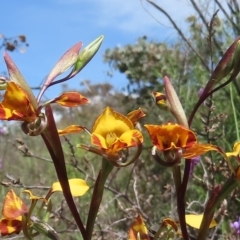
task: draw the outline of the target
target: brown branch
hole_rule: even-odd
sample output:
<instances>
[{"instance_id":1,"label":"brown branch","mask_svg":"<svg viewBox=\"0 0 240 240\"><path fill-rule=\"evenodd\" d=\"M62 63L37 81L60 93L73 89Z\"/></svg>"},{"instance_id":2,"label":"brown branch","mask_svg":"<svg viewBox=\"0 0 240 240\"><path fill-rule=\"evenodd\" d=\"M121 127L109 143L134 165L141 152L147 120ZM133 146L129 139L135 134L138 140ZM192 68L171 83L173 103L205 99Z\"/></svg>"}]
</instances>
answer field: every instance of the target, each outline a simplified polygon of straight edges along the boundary
<instances>
[{"instance_id":1,"label":"brown branch","mask_svg":"<svg viewBox=\"0 0 240 240\"><path fill-rule=\"evenodd\" d=\"M166 11L151 0L145 0L149 3L165 15L171 23L176 30L180 36L187 44L191 49L197 56L200 60L202 64L209 73L210 70L208 66L205 62L201 55L197 51L188 40L185 36L184 34L171 17Z\"/></svg>"}]
</instances>

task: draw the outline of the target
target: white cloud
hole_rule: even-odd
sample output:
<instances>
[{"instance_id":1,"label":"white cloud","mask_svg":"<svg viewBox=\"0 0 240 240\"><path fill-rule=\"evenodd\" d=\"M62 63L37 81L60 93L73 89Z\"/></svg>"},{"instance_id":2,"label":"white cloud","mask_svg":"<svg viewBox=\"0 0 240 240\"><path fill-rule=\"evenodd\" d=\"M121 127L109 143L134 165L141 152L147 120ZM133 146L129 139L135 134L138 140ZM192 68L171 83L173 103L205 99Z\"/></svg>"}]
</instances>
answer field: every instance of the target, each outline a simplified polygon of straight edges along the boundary
<instances>
[{"instance_id":1,"label":"white cloud","mask_svg":"<svg viewBox=\"0 0 240 240\"><path fill-rule=\"evenodd\" d=\"M106 27L111 26L120 30L128 32L135 32L140 30L138 29L150 30L148 29L159 27L159 22L162 26L160 27L166 27L170 28L172 27L168 20L160 12L155 9L148 3L144 0L128 0L130 1L122 0L92 0L91 3L94 9L97 8L96 23L101 26ZM173 16L173 20L174 19L181 23L189 14L192 10L191 6L187 2L183 0L179 1L179 0L161 0L157 1L154 1L162 7ZM156 18L158 21L157 23Z\"/></svg>"}]
</instances>

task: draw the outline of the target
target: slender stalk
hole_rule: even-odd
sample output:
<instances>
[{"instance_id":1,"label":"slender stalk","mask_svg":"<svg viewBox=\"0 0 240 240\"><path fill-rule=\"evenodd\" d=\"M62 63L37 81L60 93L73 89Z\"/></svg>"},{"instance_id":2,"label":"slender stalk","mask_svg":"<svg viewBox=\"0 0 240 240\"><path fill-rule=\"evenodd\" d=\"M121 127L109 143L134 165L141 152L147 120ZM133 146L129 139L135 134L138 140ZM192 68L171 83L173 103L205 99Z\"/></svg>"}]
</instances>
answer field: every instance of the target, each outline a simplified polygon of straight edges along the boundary
<instances>
[{"instance_id":1,"label":"slender stalk","mask_svg":"<svg viewBox=\"0 0 240 240\"><path fill-rule=\"evenodd\" d=\"M238 179L233 175L232 175L225 183L222 188L218 187L213 192L206 205L202 222L198 233L197 240L207 239L206 238L209 228L209 226L212 220L216 207L221 204L222 201L240 184L240 180Z\"/></svg>"},{"instance_id":2,"label":"slender stalk","mask_svg":"<svg viewBox=\"0 0 240 240\"><path fill-rule=\"evenodd\" d=\"M81 233L84 240L87 240L86 233L86 231L79 214L72 196L70 189L65 161L65 160L61 143L59 137L54 119L51 108L50 106L46 106L45 112L48 120L48 124L46 129L41 135L43 139L51 157L60 183L62 188L64 197L78 227Z\"/></svg>"},{"instance_id":3,"label":"slender stalk","mask_svg":"<svg viewBox=\"0 0 240 240\"><path fill-rule=\"evenodd\" d=\"M190 128L193 119L198 109L205 100L211 95L215 92L224 87L234 80L237 76L239 72L237 68L236 70L234 70L228 80L212 90L204 94L203 92L202 96L199 99L197 103L195 105L191 113L189 118L188 119L188 123ZM211 79L210 77L210 79L209 82ZM205 88L206 90L206 87Z\"/></svg>"},{"instance_id":4,"label":"slender stalk","mask_svg":"<svg viewBox=\"0 0 240 240\"><path fill-rule=\"evenodd\" d=\"M233 111L234 120L235 124L235 131L237 136L237 140L238 140L240 139L239 136L238 122L237 120L236 109L233 98L233 94L232 83L230 85L230 95L231 103Z\"/></svg>"},{"instance_id":5,"label":"slender stalk","mask_svg":"<svg viewBox=\"0 0 240 240\"><path fill-rule=\"evenodd\" d=\"M185 215L185 191L184 193L182 189L181 178L181 170L179 165L175 165L177 166L172 167L172 171L176 190L177 200L177 207L179 219L181 229L183 238L184 240L188 240L189 239L187 230L186 226Z\"/></svg>"},{"instance_id":6,"label":"slender stalk","mask_svg":"<svg viewBox=\"0 0 240 240\"><path fill-rule=\"evenodd\" d=\"M110 173L113 169L114 166L107 160L103 158L102 161L102 168L99 172L98 176L96 180L92 196L91 203L88 216L86 230L86 236L87 236L86 240L91 240L95 222L98 211L102 200L104 189L104 185Z\"/></svg>"}]
</instances>

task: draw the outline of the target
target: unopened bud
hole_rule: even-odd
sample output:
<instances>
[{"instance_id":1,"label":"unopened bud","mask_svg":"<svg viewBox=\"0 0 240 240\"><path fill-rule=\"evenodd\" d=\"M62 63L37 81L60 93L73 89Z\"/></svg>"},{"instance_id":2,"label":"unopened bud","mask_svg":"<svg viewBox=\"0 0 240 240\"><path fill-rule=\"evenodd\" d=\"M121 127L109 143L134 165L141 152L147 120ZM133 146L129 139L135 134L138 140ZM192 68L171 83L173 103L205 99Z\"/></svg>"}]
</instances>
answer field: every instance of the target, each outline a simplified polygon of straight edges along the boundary
<instances>
[{"instance_id":1,"label":"unopened bud","mask_svg":"<svg viewBox=\"0 0 240 240\"><path fill-rule=\"evenodd\" d=\"M80 52L80 53L72 71L70 75L72 76L70 77L74 76L84 68L86 64L90 61L97 52L101 45L104 38L104 36L102 35L96 39L84 48L82 52Z\"/></svg>"}]
</instances>

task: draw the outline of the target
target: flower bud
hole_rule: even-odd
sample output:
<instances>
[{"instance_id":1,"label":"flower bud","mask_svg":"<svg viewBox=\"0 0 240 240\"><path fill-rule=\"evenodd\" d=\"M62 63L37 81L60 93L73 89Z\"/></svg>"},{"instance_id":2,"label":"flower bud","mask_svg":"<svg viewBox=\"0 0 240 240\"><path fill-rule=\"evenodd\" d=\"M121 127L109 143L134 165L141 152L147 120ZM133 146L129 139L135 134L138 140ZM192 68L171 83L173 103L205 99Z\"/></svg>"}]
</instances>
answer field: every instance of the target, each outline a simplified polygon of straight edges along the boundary
<instances>
[{"instance_id":1,"label":"flower bud","mask_svg":"<svg viewBox=\"0 0 240 240\"><path fill-rule=\"evenodd\" d=\"M82 70L85 66L93 57L97 52L101 45L104 38L104 36L102 35L96 39L84 48L82 52L80 52L80 53L72 71L70 74L71 77L75 76L76 74Z\"/></svg>"},{"instance_id":2,"label":"flower bud","mask_svg":"<svg viewBox=\"0 0 240 240\"><path fill-rule=\"evenodd\" d=\"M170 79L166 76L164 78L164 83L166 95L168 102L169 108L172 113L176 119L177 119L178 123L187 128L188 128L188 124L186 116L182 106L176 92L175 91L171 83Z\"/></svg>"}]
</instances>

